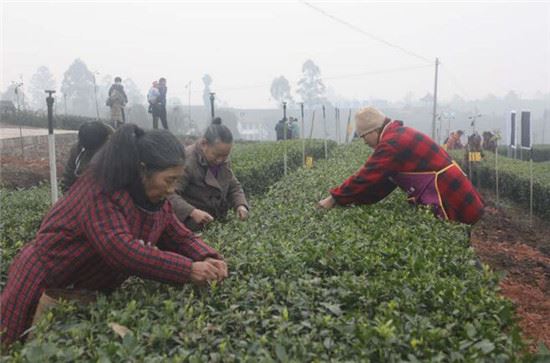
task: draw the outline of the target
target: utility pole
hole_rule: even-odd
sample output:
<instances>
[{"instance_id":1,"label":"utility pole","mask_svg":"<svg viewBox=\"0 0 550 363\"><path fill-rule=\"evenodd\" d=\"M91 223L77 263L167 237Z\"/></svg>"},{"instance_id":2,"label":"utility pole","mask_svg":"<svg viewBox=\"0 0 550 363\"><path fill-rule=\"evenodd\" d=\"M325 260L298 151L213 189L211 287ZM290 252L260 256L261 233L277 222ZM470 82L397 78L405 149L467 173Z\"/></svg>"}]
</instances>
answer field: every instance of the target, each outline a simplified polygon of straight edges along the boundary
<instances>
[{"instance_id":1,"label":"utility pole","mask_svg":"<svg viewBox=\"0 0 550 363\"><path fill-rule=\"evenodd\" d=\"M210 96L211 112L211 116L213 120L215 116L214 102L215 100L215 94L214 92L210 92Z\"/></svg>"},{"instance_id":2,"label":"utility pole","mask_svg":"<svg viewBox=\"0 0 550 363\"><path fill-rule=\"evenodd\" d=\"M437 57L435 60L435 77L434 88L433 105L432 126L432 130L431 136L435 141L436 133L436 127L437 101L438 79L438 74L439 60Z\"/></svg>"},{"instance_id":3,"label":"utility pole","mask_svg":"<svg viewBox=\"0 0 550 363\"><path fill-rule=\"evenodd\" d=\"M46 90L45 92L49 95L46 99L48 114L48 135L49 157L50 175L51 191L52 205L58 200L57 186L56 165L55 143L53 121L53 109L54 99L51 95L57 91L53 90Z\"/></svg>"}]
</instances>

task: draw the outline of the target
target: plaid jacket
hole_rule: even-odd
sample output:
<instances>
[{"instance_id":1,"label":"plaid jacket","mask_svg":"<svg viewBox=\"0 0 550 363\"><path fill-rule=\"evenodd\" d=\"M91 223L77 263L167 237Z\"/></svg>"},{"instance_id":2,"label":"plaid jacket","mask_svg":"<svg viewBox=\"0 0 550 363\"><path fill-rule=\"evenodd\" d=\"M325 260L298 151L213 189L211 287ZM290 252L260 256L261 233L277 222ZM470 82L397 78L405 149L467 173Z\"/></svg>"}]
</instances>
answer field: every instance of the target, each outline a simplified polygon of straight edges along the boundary
<instances>
[{"instance_id":1,"label":"plaid jacket","mask_svg":"<svg viewBox=\"0 0 550 363\"><path fill-rule=\"evenodd\" d=\"M452 159L447 152L438 145L428 136L412 128L404 126L401 121L393 121L385 127L380 137L379 143L372 154L358 172L351 176L339 186L329 191L339 205L354 204L372 204L384 198L396 188L396 184L391 181L391 177L401 172L414 172L439 171L452 163ZM483 211L483 201L467 177L457 168L453 167L438 177L438 186L444 209L449 219L473 225L481 216Z\"/></svg>"},{"instance_id":2,"label":"plaid jacket","mask_svg":"<svg viewBox=\"0 0 550 363\"><path fill-rule=\"evenodd\" d=\"M20 338L22 333L29 328L41 294L47 288L63 288L70 287L108 292L117 287L131 275L174 284L182 284L189 281L192 263L210 257L220 258L219 254L190 232L176 217L169 202L165 202L159 210L154 212L144 210L137 206L127 191L120 191L110 194L103 193L90 177L84 176L77 181L66 196L55 204L45 217L35 239L24 247L16 257L9 268L7 284L1 296L0 329L5 332L1 340L8 345Z\"/></svg>"}]
</instances>

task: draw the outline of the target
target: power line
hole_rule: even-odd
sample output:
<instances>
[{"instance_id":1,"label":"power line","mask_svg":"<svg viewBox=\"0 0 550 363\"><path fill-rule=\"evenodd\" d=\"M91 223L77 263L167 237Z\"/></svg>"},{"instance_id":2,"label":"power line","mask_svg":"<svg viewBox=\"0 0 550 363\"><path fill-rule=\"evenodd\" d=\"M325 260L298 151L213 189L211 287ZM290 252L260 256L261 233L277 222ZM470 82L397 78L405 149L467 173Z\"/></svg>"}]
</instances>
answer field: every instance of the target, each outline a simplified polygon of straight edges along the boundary
<instances>
[{"instance_id":1,"label":"power line","mask_svg":"<svg viewBox=\"0 0 550 363\"><path fill-rule=\"evenodd\" d=\"M322 77L322 80L332 80L373 75L397 72L416 69L431 67L434 65L430 63L431 64L426 64L404 67L384 69L373 71L351 74L332 76L326 77ZM262 84L245 86L237 87L224 87L215 89L217 92L224 91L237 91L258 88L262 88L271 86L271 82L270 84Z\"/></svg>"},{"instance_id":2,"label":"power line","mask_svg":"<svg viewBox=\"0 0 550 363\"><path fill-rule=\"evenodd\" d=\"M319 7L315 6L304 0L298 0L305 5L312 9L333 20L353 30L370 38L388 46L401 51L408 55L428 62L433 62L427 58L406 49L398 45L392 43L378 36L368 32L352 24L333 15L328 13Z\"/></svg>"},{"instance_id":3,"label":"power line","mask_svg":"<svg viewBox=\"0 0 550 363\"><path fill-rule=\"evenodd\" d=\"M424 68L431 67L433 67L433 64L429 63L431 64L426 64L413 66L394 68L375 71L361 73L344 75L339 76L327 77L323 77L324 80L336 79L340 79L370 75L375 75L379 74L390 73L408 70Z\"/></svg>"}]
</instances>

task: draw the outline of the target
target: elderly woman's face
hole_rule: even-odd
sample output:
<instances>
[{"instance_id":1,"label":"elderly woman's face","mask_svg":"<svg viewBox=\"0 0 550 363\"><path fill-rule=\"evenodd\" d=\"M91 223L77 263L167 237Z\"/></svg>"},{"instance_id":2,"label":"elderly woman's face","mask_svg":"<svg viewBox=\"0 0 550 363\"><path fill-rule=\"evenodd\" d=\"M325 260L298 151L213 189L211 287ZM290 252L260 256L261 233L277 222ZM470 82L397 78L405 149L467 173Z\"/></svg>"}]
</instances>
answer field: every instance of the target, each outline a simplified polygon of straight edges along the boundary
<instances>
[{"instance_id":1,"label":"elderly woman's face","mask_svg":"<svg viewBox=\"0 0 550 363\"><path fill-rule=\"evenodd\" d=\"M223 164L229 157L232 147L232 143L226 143L218 141L211 145L209 144L204 139L201 143L201 147L208 164L214 166Z\"/></svg>"},{"instance_id":2,"label":"elderly woman's face","mask_svg":"<svg viewBox=\"0 0 550 363\"><path fill-rule=\"evenodd\" d=\"M360 124L362 123L356 122L356 131L359 136L359 137L363 139L364 143L373 148L377 145L378 141L378 134L379 134L377 130L371 131L367 133L362 127L364 125Z\"/></svg>"},{"instance_id":3,"label":"elderly woman's face","mask_svg":"<svg viewBox=\"0 0 550 363\"><path fill-rule=\"evenodd\" d=\"M365 144L369 145L371 148L375 148L378 143L378 131L374 130L376 131L372 131L363 135L362 136L363 141L364 139Z\"/></svg>"}]
</instances>

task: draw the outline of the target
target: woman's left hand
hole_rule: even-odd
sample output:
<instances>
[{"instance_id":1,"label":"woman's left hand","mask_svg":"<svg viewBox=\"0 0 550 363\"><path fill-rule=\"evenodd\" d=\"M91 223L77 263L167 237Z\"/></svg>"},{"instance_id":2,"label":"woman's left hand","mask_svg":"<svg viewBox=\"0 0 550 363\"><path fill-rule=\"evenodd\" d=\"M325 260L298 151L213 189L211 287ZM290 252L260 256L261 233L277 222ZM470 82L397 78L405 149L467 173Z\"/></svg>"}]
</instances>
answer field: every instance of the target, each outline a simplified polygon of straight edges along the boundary
<instances>
[{"instance_id":1,"label":"woman's left hand","mask_svg":"<svg viewBox=\"0 0 550 363\"><path fill-rule=\"evenodd\" d=\"M246 220L248 217L248 209L243 205L241 205L237 207L236 211L238 218L242 221Z\"/></svg>"}]
</instances>

